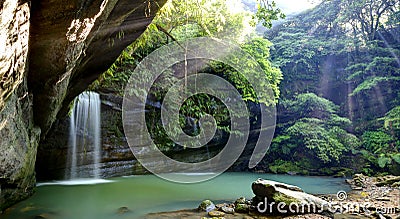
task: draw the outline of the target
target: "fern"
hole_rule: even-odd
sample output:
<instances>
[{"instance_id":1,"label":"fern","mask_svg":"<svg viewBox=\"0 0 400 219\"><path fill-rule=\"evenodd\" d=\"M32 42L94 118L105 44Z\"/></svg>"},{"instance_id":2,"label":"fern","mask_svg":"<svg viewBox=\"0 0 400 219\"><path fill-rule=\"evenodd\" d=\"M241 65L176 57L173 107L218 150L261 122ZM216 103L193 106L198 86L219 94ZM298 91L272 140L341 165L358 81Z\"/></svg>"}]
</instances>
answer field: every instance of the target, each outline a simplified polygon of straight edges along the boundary
<instances>
[{"instance_id":1,"label":"fern","mask_svg":"<svg viewBox=\"0 0 400 219\"><path fill-rule=\"evenodd\" d=\"M397 154L392 154L391 156L392 160L396 162L398 164L400 164L400 153L395 153Z\"/></svg>"},{"instance_id":2,"label":"fern","mask_svg":"<svg viewBox=\"0 0 400 219\"><path fill-rule=\"evenodd\" d=\"M353 96L361 92L369 90L375 87L380 83L383 82L394 81L400 81L400 77L371 77L367 79L366 80L356 87L350 95L351 96Z\"/></svg>"},{"instance_id":3,"label":"fern","mask_svg":"<svg viewBox=\"0 0 400 219\"><path fill-rule=\"evenodd\" d=\"M380 168L385 168L389 163L390 165L392 161L391 158L387 157L383 155L381 155L378 159L377 161Z\"/></svg>"}]
</instances>

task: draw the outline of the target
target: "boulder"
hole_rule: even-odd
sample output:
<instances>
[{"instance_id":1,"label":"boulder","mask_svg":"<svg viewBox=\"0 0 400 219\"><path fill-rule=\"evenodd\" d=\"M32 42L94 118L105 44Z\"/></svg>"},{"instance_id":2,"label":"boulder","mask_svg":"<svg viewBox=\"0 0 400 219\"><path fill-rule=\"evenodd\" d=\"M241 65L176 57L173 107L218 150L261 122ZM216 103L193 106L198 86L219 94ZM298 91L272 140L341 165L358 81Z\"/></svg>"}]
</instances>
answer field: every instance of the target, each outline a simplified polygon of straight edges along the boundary
<instances>
[{"instance_id":1,"label":"boulder","mask_svg":"<svg viewBox=\"0 0 400 219\"><path fill-rule=\"evenodd\" d=\"M381 182L376 183L376 186L380 187L383 186L391 186L395 185L394 186L398 185L398 184L400 181L400 176L387 176L383 178Z\"/></svg>"},{"instance_id":2,"label":"boulder","mask_svg":"<svg viewBox=\"0 0 400 219\"><path fill-rule=\"evenodd\" d=\"M324 211L328 208L328 203L322 199L310 194L306 193L300 188L296 186L278 182L269 180L259 179L252 183L252 188L253 192L256 196L253 200L252 204L256 207L258 212L262 213L279 214L291 214L312 213L316 213Z\"/></svg>"},{"instance_id":3,"label":"boulder","mask_svg":"<svg viewBox=\"0 0 400 219\"><path fill-rule=\"evenodd\" d=\"M198 210L201 211L209 212L214 210L216 207L212 201L208 200L203 200L205 201L202 201L198 207Z\"/></svg>"},{"instance_id":4,"label":"boulder","mask_svg":"<svg viewBox=\"0 0 400 219\"><path fill-rule=\"evenodd\" d=\"M365 187L365 183L367 179L367 177L362 174L355 174L353 177L351 184L352 185L359 187Z\"/></svg>"},{"instance_id":5,"label":"boulder","mask_svg":"<svg viewBox=\"0 0 400 219\"><path fill-rule=\"evenodd\" d=\"M235 205L240 204L246 204L246 199L243 197L238 198L235 202Z\"/></svg>"},{"instance_id":6,"label":"boulder","mask_svg":"<svg viewBox=\"0 0 400 219\"><path fill-rule=\"evenodd\" d=\"M127 207L121 207L117 209L117 214L121 215L124 214L131 212L131 210Z\"/></svg>"},{"instance_id":7,"label":"boulder","mask_svg":"<svg viewBox=\"0 0 400 219\"><path fill-rule=\"evenodd\" d=\"M219 209L223 212L229 214L235 214L235 209L228 206L223 206Z\"/></svg>"},{"instance_id":8,"label":"boulder","mask_svg":"<svg viewBox=\"0 0 400 219\"><path fill-rule=\"evenodd\" d=\"M208 215L211 217L222 217L226 214L225 213L218 211L212 211L208 212Z\"/></svg>"},{"instance_id":9,"label":"boulder","mask_svg":"<svg viewBox=\"0 0 400 219\"><path fill-rule=\"evenodd\" d=\"M245 204L236 204L235 207L235 212L242 213L248 213L249 211L249 205Z\"/></svg>"}]
</instances>

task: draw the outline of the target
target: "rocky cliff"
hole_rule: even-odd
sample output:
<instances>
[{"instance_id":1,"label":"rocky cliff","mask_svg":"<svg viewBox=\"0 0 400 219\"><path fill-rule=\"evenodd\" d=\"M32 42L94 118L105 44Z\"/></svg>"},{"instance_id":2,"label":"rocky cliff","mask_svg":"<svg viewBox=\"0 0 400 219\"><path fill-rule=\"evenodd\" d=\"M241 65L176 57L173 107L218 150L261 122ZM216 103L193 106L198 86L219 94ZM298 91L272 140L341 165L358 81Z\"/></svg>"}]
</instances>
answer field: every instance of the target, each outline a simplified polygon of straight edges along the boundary
<instances>
[{"instance_id":1,"label":"rocky cliff","mask_svg":"<svg viewBox=\"0 0 400 219\"><path fill-rule=\"evenodd\" d=\"M125 175L130 175L142 173L138 167L140 167L134 157L123 134L121 104L122 106L122 97L105 94L101 94L102 101L101 108L101 155L99 167L100 169L100 176L103 178ZM36 166L37 176L37 180L41 181L54 180L62 180L66 178L66 173L71 171L68 162L69 136L70 126L70 119L68 118L57 119L52 128L47 135L45 140L42 141L38 149ZM94 152L91 147L84 150L77 150L77 157L85 157L85 162L79 163L76 168L76 175L82 178L90 178L92 173L93 165L92 157Z\"/></svg>"},{"instance_id":2,"label":"rocky cliff","mask_svg":"<svg viewBox=\"0 0 400 219\"><path fill-rule=\"evenodd\" d=\"M101 105L101 152L98 166L101 178L105 178L149 173L136 159L130 149L126 138L124 134L122 119L122 97L112 93L105 93L109 89L105 89L100 93ZM36 171L37 180L41 181L56 180L63 180L67 178L71 168L67 159L70 145L69 141L70 121L70 117L61 119L57 119L52 128L41 143L37 151ZM219 131L207 145L208 146L195 149L184 148L179 146L171 148L159 148L163 153L175 160L187 163L205 161L217 155L224 147L229 138L229 134ZM259 105L253 103L249 103L249 108L253 115L257 116L257 120L254 117L250 120L252 125L248 142L242 154L228 171L249 171L248 163L258 139L260 128L260 110ZM80 178L89 178L93 176L93 170L94 162L92 158L94 153L96 153L90 147L83 149L78 149L77 153L77 157L85 157L84 161L76 165L76 175ZM186 125L184 130L190 133L191 130L199 129L196 123ZM148 108L151 106L159 109L161 102L149 102ZM160 162L158 167L162 167L164 164ZM187 116L188 120L194 119Z\"/></svg>"},{"instance_id":3,"label":"rocky cliff","mask_svg":"<svg viewBox=\"0 0 400 219\"><path fill-rule=\"evenodd\" d=\"M31 195L35 184L35 175L34 170L37 148L40 140L44 138L58 116L65 114L71 100L88 86L105 70L111 65L125 47L131 43L143 32L165 0L134 1L122 0L63 0L41 1L13 0L0 0L0 151L0 211L16 202Z\"/></svg>"},{"instance_id":4,"label":"rocky cliff","mask_svg":"<svg viewBox=\"0 0 400 219\"><path fill-rule=\"evenodd\" d=\"M39 137L40 133L40 129L34 126L32 112L32 95L28 92L27 79L27 63L30 20L30 8L28 2L7 0L1 2L0 7L0 71L0 180L0 210L16 201L27 197L32 193L35 181L34 166Z\"/></svg>"}]
</instances>

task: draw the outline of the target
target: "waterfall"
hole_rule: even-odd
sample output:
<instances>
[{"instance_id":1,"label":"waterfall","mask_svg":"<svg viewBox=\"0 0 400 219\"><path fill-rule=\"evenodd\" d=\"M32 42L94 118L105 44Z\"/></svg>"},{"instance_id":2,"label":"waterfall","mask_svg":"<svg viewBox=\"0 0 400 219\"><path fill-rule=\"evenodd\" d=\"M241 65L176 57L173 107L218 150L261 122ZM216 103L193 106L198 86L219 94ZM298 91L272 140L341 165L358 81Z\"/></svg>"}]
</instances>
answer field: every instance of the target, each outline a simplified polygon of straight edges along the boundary
<instances>
[{"instance_id":1,"label":"waterfall","mask_svg":"<svg viewBox=\"0 0 400 219\"><path fill-rule=\"evenodd\" d=\"M101 148L100 135L100 106L101 106L99 94L92 92L82 92L74 101L74 105L70 117L69 149L68 158L68 162L65 175L65 178L73 179L87 177L100 178L100 158L101 154L100 152Z\"/></svg>"}]
</instances>

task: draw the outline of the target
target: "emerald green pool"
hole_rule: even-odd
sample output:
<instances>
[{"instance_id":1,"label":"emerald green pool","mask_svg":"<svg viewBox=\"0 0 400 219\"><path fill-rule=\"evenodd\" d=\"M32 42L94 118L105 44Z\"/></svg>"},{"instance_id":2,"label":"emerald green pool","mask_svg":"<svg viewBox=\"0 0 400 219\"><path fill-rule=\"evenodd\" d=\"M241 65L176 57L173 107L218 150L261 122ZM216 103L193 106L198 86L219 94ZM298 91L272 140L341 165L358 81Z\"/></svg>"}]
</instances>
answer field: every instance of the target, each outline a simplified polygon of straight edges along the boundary
<instances>
[{"instance_id":1,"label":"emerald green pool","mask_svg":"<svg viewBox=\"0 0 400 219\"><path fill-rule=\"evenodd\" d=\"M336 193L340 190L350 190L342 178L314 177L248 173L225 173L215 178L205 182L193 184L181 184L169 182L152 175L123 177L94 181L90 180L43 183L39 183L35 194L30 198L10 208L1 218L24 219L41 215L45 218L54 219L111 219L115 218L122 219L142 218L147 213L154 212L169 211L188 208L195 208L203 199L209 199L217 203L225 201L232 201L241 196L252 198L251 183L258 178L268 179L297 185L307 192L317 194ZM130 208L130 212L123 214L117 213L120 207Z\"/></svg>"}]
</instances>

